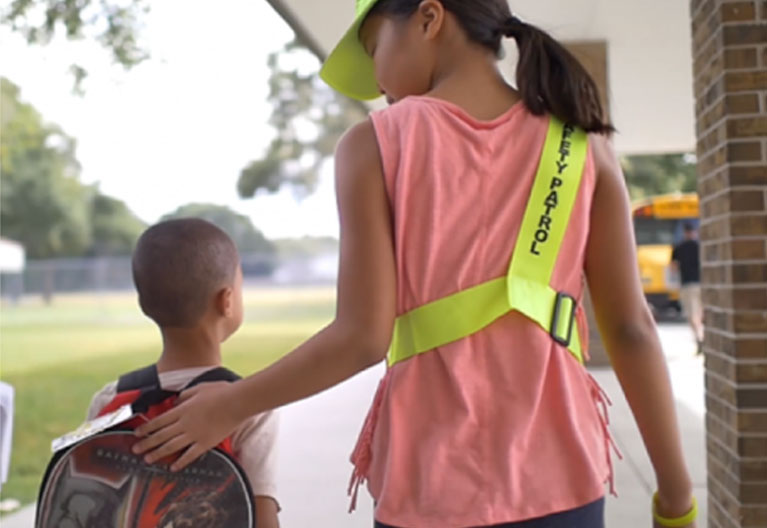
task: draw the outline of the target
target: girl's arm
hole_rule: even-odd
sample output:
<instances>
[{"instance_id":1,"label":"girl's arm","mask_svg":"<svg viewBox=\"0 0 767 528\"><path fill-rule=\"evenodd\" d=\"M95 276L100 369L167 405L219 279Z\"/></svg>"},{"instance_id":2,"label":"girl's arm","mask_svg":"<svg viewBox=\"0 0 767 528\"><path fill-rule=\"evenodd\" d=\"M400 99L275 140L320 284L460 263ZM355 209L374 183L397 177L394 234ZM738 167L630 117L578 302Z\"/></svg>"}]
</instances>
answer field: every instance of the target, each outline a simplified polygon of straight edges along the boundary
<instances>
[{"instance_id":1,"label":"girl's arm","mask_svg":"<svg viewBox=\"0 0 767 528\"><path fill-rule=\"evenodd\" d=\"M313 395L337 384L383 359L389 347L395 317L396 283L391 218L383 177L380 155L372 123L368 120L352 128L339 143L335 157L336 187L341 229L340 258L336 317L332 323L289 354L266 369L233 384L219 384L201 389L202 385L184 392L177 407L137 429L138 436L151 435L138 443L134 450L138 453L150 452L147 457L149 463L185 448L185 452L173 466L174 471L180 469L223 440L247 417Z\"/></svg>"},{"instance_id":2,"label":"girl's arm","mask_svg":"<svg viewBox=\"0 0 767 528\"><path fill-rule=\"evenodd\" d=\"M591 213L591 222L586 259L586 273L598 326L612 364L638 425L655 472L659 496L659 513L667 518L685 515L692 507L692 484L684 459L669 376L654 320L644 297L640 281L628 196L620 165L609 142L602 136L592 136L591 143L597 170L597 181Z\"/></svg>"}]
</instances>

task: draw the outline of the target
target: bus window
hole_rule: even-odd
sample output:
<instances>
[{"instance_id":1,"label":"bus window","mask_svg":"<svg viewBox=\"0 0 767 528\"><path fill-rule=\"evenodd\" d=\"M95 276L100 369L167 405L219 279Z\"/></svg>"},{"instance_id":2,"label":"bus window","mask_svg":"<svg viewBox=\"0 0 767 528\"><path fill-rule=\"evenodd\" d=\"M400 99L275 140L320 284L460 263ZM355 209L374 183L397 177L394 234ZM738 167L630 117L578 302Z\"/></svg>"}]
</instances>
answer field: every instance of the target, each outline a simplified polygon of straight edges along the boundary
<instances>
[{"instance_id":1,"label":"bus window","mask_svg":"<svg viewBox=\"0 0 767 528\"><path fill-rule=\"evenodd\" d=\"M667 245L674 246L683 240L684 236L684 225L688 223L693 225L697 231L700 221L696 218L674 219L660 219L649 217L634 217L634 224L637 245Z\"/></svg>"},{"instance_id":2,"label":"bus window","mask_svg":"<svg viewBox=\"0 0 767 528\"><path fill-rule=\"evenodd\" d=\"M665 219L658 219L650 217L638 217L634 219L635 234L637 245L673 245L675 241L675 227L679 220Z\"/></svg>"}]
</instances>

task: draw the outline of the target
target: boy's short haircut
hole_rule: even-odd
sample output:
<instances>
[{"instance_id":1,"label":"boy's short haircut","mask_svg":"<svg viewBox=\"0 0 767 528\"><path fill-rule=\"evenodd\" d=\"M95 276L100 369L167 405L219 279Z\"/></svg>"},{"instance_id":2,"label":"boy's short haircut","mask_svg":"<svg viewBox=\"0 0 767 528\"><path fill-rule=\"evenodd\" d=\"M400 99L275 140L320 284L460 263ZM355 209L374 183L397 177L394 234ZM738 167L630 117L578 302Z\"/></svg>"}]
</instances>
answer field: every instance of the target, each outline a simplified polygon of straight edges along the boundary
<instances>
[{"instance_id":1,"label":"boy's short haircut","mask_svg":"<svg viewBox=\"0 0 767 528\"><path fill-rule=\"evenodd\" d=\"M222 288L233 285L239 263L239 256L234 243L224 231L207 221L194 217L161 222L147 229L140 238L133 255L132 264L134 282L139 295L141 310L161 327L190 327L197 323L205 312L213 295Z\"/></svg>"},{"instance_id":2,"label":"boy's short haircut","mask_svg":"<svg viewBox=\"0 0 767 528\"><path fill-rule=\"evenodd\" d=\"M683 224L683 228L686 233L690 233L695 231L695 225L690 222L686 222Z\"/></svg>"}]
</instances>

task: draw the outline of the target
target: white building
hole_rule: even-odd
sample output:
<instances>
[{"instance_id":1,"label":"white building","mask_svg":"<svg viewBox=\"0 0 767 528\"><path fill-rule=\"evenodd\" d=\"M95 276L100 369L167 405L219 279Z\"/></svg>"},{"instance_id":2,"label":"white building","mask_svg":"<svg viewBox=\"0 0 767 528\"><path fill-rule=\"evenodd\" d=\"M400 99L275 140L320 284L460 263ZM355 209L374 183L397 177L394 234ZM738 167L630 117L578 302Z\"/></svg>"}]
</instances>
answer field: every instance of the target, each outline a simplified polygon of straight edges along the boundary
<instances>
[{"instance_id":1,"label":"white building","mask_svg":"<svg viewBox=\"0 0 767 528\"><path fill-rule=\"evenodd\" d=\"M17 274L23 272L25 265L25 249L20 243L6 238L0 238L0 273L10 273Z\"/></svg>"}]
</instances>

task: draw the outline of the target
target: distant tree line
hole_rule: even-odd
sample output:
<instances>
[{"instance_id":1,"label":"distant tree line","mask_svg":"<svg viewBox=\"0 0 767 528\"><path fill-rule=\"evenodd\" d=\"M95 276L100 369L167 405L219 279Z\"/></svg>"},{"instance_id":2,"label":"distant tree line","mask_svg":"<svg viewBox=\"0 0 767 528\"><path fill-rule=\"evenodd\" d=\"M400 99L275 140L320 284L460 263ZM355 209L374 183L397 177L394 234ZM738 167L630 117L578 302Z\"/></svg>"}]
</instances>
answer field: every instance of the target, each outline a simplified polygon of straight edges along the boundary
<instances>
[{"instance_id":1,"label":"distant tree line","mask_svg":"<svg viewBox=\"0 0 767 528\"><path fill-rule=\"evenodd\" d=\"M0 236L22 242L29 258L36 259L62 257L130 255L137 239L146 227L146 223L137 217L124 202L101 192L97 185L87 185L80 181L80 166L76 157L76 141L57 126L47 123L33 106L21 100L19 88L5 77L0 80ZM273 256L275 248L253 225L249 218L223 206L212 204L188 204L166 215L163 219L194 216L205 218L225 230L236 242L242 253L258 252Z\"/></svg>"},{"instance_id":2,"label":"distant tree line","mask_svg":"<svg viewBox=\"0 0 767 528\"><path fill-rule=\"evenodd\" d=\"M662 154L660 155L642 155L625 157L621 160L629 193L632 199L639 199L649 196L679 192L697 192L696 157L691 154Z\"/></svg>"}]
</instances>

